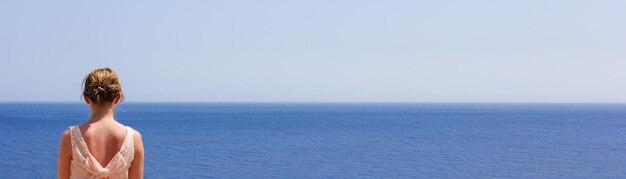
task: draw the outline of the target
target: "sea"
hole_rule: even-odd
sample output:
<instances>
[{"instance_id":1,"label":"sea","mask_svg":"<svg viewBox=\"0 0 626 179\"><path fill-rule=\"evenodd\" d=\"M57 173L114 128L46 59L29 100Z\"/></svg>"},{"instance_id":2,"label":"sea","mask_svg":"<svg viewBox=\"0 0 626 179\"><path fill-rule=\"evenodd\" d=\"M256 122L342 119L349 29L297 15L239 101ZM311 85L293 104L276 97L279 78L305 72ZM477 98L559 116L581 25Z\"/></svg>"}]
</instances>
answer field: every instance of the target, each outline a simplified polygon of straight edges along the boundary
<instances>
[{"instance_id":1,"label":"sea","mask_svg":"<svg viewBox=\"0 0 626 179\"><path fill-rule=\"evenodd\" d=\"M142 132L145 151L145 178L626 178L626 104L586 104L446 103L122 103L116 109L116 120ZM1 103L0 108L0 178L56 178L58 145L61 134L67 127L85 122L89 116L88 105L76 103Z\"/></svg>"}]
</instances>

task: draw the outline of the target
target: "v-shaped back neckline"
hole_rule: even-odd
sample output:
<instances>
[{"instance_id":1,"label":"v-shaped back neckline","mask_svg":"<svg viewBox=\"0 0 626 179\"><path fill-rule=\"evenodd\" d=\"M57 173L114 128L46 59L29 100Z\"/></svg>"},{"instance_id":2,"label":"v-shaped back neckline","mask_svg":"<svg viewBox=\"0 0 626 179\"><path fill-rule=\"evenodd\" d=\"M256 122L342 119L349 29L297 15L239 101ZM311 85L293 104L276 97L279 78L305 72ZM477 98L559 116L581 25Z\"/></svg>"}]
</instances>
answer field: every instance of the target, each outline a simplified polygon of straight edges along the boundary
<instances>
[{"instance_id":1,"label":"v-shaped back neckline","mask_svg":"<svg viewBox=\"0 0 626 179\"><path fill-rule=\"evenodd\" d=\"M126 129L126 133L123 140L122 144L118 150L115 154L109 161L105 167L103 167L101 163L97 160L95 158L91 153L90 149L89 148L84 139L80 126L76 126L80 139L80 141L85 149L88 156L92 160L94 160L94 162L99 168L104 169L108 168L113 160L120 155L121 151L123 150L124 146L127 141L129 137L127 136L129 135L131 131L129 127L128 126L124 126Z\"/></svg>"}]
</instances>

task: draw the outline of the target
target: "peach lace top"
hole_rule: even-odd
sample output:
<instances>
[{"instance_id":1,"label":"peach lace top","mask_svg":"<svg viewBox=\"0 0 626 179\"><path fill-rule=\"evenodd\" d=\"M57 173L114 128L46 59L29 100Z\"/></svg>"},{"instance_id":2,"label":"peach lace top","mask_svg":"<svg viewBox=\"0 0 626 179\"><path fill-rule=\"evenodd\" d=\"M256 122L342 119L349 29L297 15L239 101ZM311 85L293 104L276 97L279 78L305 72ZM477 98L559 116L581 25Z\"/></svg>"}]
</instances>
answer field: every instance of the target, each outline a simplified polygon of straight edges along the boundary
<instances>
[{"instance_id":1,"label":"peach lace top","mask_svg":"<svg viewBox=\"0 0 626 179\"><path fill-rule=\"evenodd\" d=\"M125 138L121 148L120 149L106 166L102 167L100 163L93 157L89 151L85 141L78 126L70 126L70 132L72 149L71 170L70 179L92 179L107 178L116 179L120 178L124 179L128 178L128 171L134 158L134 150L133 133L130 127L126 126L127 130Z\"/></svg>"}]
</instances>

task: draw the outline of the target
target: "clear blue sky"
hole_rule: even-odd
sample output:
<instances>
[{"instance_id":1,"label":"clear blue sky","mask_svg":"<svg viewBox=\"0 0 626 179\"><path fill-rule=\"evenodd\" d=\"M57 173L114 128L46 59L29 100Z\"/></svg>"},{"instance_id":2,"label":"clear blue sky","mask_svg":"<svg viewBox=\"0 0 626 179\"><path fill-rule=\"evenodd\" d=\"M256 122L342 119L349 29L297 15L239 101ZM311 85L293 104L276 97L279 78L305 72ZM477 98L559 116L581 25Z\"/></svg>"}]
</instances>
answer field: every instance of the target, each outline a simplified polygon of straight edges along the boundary
<instances>
[{"instance_id":1,"label":"clear blue sky","mask_svg":"<svg viewBox=\"0 0 626 179\"><path fill-rule=\"evenodd\" d=\"M129 102L509 102L626 102L626 1L533 0L515 1L449 1L443 0L421 1L369 1L365 0L327 1L157 1L30 1L8 0L0 2L0 83L0 101L80 102L81 80L92 68L106 66L114 68L120 75Z\"/></svg>"}]
</instances>

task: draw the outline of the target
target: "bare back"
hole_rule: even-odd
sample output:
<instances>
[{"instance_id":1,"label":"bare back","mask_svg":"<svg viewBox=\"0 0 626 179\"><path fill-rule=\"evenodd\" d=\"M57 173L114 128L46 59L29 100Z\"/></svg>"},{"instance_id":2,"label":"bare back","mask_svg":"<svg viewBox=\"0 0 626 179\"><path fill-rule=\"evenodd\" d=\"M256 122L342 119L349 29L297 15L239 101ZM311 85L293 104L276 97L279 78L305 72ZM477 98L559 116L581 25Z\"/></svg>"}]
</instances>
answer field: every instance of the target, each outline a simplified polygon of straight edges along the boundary
<instances>
[{"instance_id":1,"label":"bare back","mask_svg":"<svg viewBox=\"0 0 626 179\"><path fill-rule=\"evenodd\" d=\"M90 154L103 166L107 166L107 165L120 150L123 144L126 137L127 133L126 127L118 123L113 123L109 124L95 125L84 124L79 126L82 136L86 144Z\"/></svg>"},{"instance_id":2,"label":"bare back","mask_svg":"<svg viewBox=\"0 0 626 179\"><path fill-rule=\"evenodd\" d=\"M87 178L143 178L143 144L141 134L128 126L118 125L106 127L103 125L84 124L80 126L71 126L62 134L59 155L59 178L74 178L78 179Z\"/></svg>"}]
</instances>

